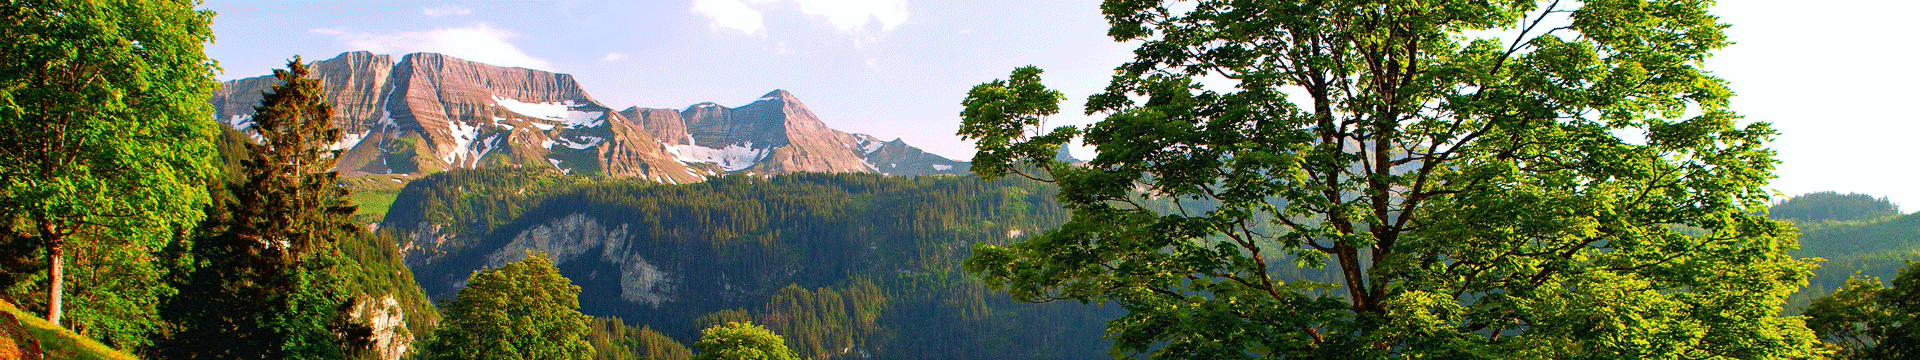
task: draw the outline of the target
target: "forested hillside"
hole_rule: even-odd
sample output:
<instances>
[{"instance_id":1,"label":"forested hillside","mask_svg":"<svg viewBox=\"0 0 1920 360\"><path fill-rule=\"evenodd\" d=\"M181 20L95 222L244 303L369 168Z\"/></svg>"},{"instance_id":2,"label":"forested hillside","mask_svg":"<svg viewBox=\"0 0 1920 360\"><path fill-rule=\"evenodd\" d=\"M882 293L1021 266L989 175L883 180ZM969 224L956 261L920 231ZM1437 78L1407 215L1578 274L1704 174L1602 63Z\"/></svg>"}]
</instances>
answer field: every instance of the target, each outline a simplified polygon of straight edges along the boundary
<instances>
[{"instance_id":1,"label":"forested hillside","mask_svg":"<svg viewBox=\"0 0 1920 360\"><path fill-rule=\"evenodd\" d=\"M1055 203L1052 189L1034 182L949 176L889 177L867 174L791 174L767 178L732 176L695 184L669 185L636 180L595 178L524 169L451 170L415 181L402 191L382 227L405 235L408 260L426 291L437 298L449 297L473 270L516 260L530 249L552 253L561 272L582 288L581 311L590 315L619 317L596 324L599 344L634 349L676 349L652 334L663 334L678 344L692 344L700 328L746 319L780 333L794 350L809 358L1070 358L1105 358L1109 345L1100 335L1117 310L1075 303L1017 303L989 290L960 266L976 243L1004 243L1060 225L1069 214Z\"/></svg>"},{"instance_id":2,"label":"forested hillside","mask_svg":"<svg viewBox=\"0 0 1920 360\"><path fill-rule=\"evenodd\" d=\"M1799 257L1817 257L1825 259L1807 286L1790 299L1789 310L1805 305L1809 299L1829 294L1843 285L1848 278L1856 273L1883 278L1892 278L1906 260L1920 259L1920 213L1903 214L1896 205L1885 199L1863 194L1841 194L1833 192L1820 192L1796 196L1773 206L1769 214L1773 218L1791 221L1800 229L1800 249L1793 253Z\"/></svg>"}]
</instances>

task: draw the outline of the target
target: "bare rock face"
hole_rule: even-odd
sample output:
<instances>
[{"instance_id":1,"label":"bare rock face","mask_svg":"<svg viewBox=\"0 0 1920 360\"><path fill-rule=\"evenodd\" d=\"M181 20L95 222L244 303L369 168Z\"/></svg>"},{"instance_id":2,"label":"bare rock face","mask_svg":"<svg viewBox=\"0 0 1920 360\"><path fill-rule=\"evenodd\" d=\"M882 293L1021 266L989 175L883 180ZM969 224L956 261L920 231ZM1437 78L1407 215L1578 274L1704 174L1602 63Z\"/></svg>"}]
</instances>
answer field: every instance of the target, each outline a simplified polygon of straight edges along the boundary
<instances>
[{"instance_id":1,"label":"bare rock face","mask_svg":"<svg viewBox=\"0 0 1920 360\"><path fill-rule=\"evenodd\" d=\"M685 164L713 164L723 171L762 175L808 171L889 173L881 164L914 166L890 173L899 175L915 175L968 172L965 163L930 154L899 141L884 142L870 135L848 133L829 128L792 93L782 90L775 90L743 106L730 108L711 103L701 103L676 112L664 109L630 108L621 112L631 118L639 119L650 134L664 141L668 150Z\"/></svg>"},{"instance_id":2,"label":"bare rock face","mask_svg":"<svg viewBox=\"0 0 1920 360\"><path fill-rule=\"evenodd\" d=\"M342 162L364 162L373 152L359 150L358 146L368 135L367 124L379 120L384 113L383 107L393 87L389 80L393 62L390 56L360 51L344 53L332 59L316 62L312 68L312 75L325 81L327 97L335 109L334 122L342 131L342 141L334 145L336 149L344 150ZM215 92L211 100L216 110L216 118L239 129L249 130L252 124L253 107L258 105L263 96L277 81L272 75L229 81Z\"/></svg>"},{"instance_id":3,"label":"bare rock face","mask_svg":"<svg viewBox=\"0 0 1920 360\"><path fill-rule=\"evenodd\" d=\"M384 360L398 360L407 352L413 343L414 337L405 329L405 313L398 300L391 295L357 304L351 314L354 320L361 321L373 328L372 340L375 357Z\"/></svg>"},{"instance_id":4,"label":"bare rock face","mask_svg":"<svg viewBox=\"0 0 1920 360\"><path fill-rule=\"evenodd\" d=\"M919 175L953 173L965 173L971 171L968 163L950 160L940 156L927 153L920 149L907 145L900 138L892 141L885 142L868 154L867 161L883 174L890 175Z\"/></svg>"},{"instance_id":5,"label":"bare rock face","mask_svg":"<svg viewBox=\"0 0 1920 360\"><path fill-rule=\"evenodd\" d=\"M665 303L674 300L676 284L681 281L680 276L663 270L628 247L633 238L629 235L626 223L615 227L603 226L598 220L583 214L572 214L523 231L514 237L509 243L487 256L488 267L497 268L525 258L530 251L544 252L558 266L572 262L598 260L616 268L621 299L635 305L651 306L656 309Z\"/></svg>"},{"instance_id":6,"label":"bare rock face","mask_svg":"<svg viewBox=\"0 0 1920 360\"><path fill-rule=\"evenodd\" d=\"M347 176L376 173L428 173L447 169L492 166L554 167L562 171L636 177L675 183L692 182L730 172L764 175L793 172L874 172L904 175L966 172L964 164L898 144L904 150L888 150L871 136L845 133L828 127L790 92L776 90L747 105L730 108L711 103L696 104L683 110L632 108L618 112L592 98L570 75L520 68L499 67L432 53L413 53L398 58L361 51L347 53L315 63L313 76L326 80L328 100L335 105L335 125L342 129L340 172ZM212 97L218 119L243 130L250 128L253 108L276 80L271 75L230 81ZM914 170L889 171L892 165L914 166Z\"/></svg>"}]
</instances>

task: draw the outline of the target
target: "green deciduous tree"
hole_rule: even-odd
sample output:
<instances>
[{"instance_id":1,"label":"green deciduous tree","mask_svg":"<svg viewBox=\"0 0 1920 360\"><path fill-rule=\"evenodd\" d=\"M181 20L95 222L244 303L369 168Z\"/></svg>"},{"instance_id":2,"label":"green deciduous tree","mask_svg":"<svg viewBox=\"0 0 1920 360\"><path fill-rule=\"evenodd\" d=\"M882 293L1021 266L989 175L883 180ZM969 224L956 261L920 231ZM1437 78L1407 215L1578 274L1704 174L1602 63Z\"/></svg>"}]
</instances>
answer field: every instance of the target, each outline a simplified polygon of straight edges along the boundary
<instances>
[{"instance_id":1,"label":"green deciduous tree","mask_svg":"<svg viewBox=\"0 0 1920 360\"><path fill-rule=\"evenodd\" d=\"M1920 356L1920 264L1910 261L1900 271L1890 286L1883 285L1879 278L1868 276L1857 276L1848 280L1846 286L1827 296L1815 299L1804 312L1808 319L1808 326L1837 348L1837 357L1849 359L1910 359Z\"/></svg>"},{"instance_id":2,"label":"green deciduous tree","mask_svg":"<svg viewBox=\"0 0 1920 360\"><path fill-rule=\"evenodd\" d=\"M1108 325L1118 351L1160 358L1619 358L1630 359L1779 358L1812 356L1814 337L1800 319L1775 316L1784 298L1805 281L1812 266L1785 254L1794 244L1789 227L1761 216L1775 159L1765 144L1775 132L1763 121L1742 125L1728 106L1731 89L1699 67L1712 51L1729 44L1705 0L1480 1L1232 0L1163 3L1155 0L1108 0L1102 5L1115 40L1138 42L1135 60L1119 66L1107 90L1088 97L1085 112L1107 116L1094 125L1046 128L1062 95L1039 84L1040 69L1029 67L971 90L960 135L977 142L975 172L991 177L1013 174L1056 182L1073 219L1060 228L1009 246L980 245L967 266L1019 299L1115 302L1129 312ZM1099 151L1084 168L1051 161L1057 147L1076 137ZM1330 273L1325 282L1275 276L1294 267Z\"/></svg>"},{"instance_id":3,"label":"green deciduous tree","mask_svg":"<svg viewBox=\"0 0 1920 360\"><path fill-rule=\"evenodd\" d=\"M561 275L545 253L529 252L526 258L499 268L474 271L466 285L444 309L441 325L424 347L428 359L484 360L489 359L555 359L586 360L594 357L594 349L585 338L591 318L578 312L580 288Z\"/></svg>"},{"instance_id":4,"label":"green deciduous tree","mask_svg":"<svg viewBox=\"0 0 1920 360\"><path fill-rule=\"evenodd\" d=\"M264 95L252 119L259 142L247 142L240 179L220 195L191 250L197 264L165 311L180 329L160 350L170 358L273 359L339 359L367 351L371 328L350 320L356 303L347 276L359 270L334 244L351 237L356 229L349 217L355 209L332 168L339 152L330 147L339 140L339 132L331 126L332 107L324 101L322 80L309 77L308 67L296 55L285 70L274 71L280 82Z\"/></svg>"},{"instance_id":5,"label":"green deciduous tree","mask_svg":"<svg viewBox=\"0 0 1920 360\"><path fill-rule=\"evenodd\" d=\"M766 328L751 323L739 322L730 322L726 324L702 330L702 335L696 346L700 352L693 359L700 360L795 360L800 359L795 353L786 347L784 339Z\"/></svg>"},{"instance_id":6,"label":"green deciduous tree","mask_svg":"<svg viewBox=\"0 0 1920 360\"><path fill-rule=\"evenodd\" d=\"M150 332L155 299L166 293L152 258L181 229L197 221L208 197L197 181L211 170L213 124L207 99L215 86L212 63L201 50L211 39L211 12L195 10L196 1L74 1L9 1L0 8L0 46L0 214L5 238L30 239L46 260L33 266L46 269L44 292L47 320L61 324L66 280L112 280L92 282L74 328L134 334L130 337L108 335L103 339L122 347ZM90 258L76 259L68 250L85 250ZM68 262L79 259L77 273L69 273Z\"/></svg>"}]
</instances>

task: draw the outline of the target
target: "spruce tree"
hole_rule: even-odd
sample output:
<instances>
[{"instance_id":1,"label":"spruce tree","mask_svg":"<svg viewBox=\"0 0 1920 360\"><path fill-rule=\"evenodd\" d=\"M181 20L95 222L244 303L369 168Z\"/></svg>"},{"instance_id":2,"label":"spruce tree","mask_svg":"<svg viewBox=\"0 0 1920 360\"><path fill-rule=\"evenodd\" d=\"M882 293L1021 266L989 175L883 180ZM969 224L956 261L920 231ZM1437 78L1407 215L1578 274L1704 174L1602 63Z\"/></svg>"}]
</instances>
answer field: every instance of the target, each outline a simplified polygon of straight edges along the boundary
<instances>
[{"instance_id":1,"label":"spruce tree","mask_svg":"<svg viewBox=\"0 0 1920 360\"><path fill-rule=\"evenodd\" d=\"M349 315L355 304L345 276L354 265L334 247L336 241L351 235L355 228L349 218L356 208L347 201L348 190L339 184L333 167L340 152L330 148L341 136L331 123L332 107L325 102L323 81L309 77L308 67L296 55L285 70L274 71L281 83L264 95L252 120L259 141L246 144L247 152L239 182L229 185L230 198L217 205L193 251L200 264L168 311L179 324L179 332L165 349L169 358L268 359L340 359L365 349L371 329L350 321Z\"/></svg>"}]
</instances>

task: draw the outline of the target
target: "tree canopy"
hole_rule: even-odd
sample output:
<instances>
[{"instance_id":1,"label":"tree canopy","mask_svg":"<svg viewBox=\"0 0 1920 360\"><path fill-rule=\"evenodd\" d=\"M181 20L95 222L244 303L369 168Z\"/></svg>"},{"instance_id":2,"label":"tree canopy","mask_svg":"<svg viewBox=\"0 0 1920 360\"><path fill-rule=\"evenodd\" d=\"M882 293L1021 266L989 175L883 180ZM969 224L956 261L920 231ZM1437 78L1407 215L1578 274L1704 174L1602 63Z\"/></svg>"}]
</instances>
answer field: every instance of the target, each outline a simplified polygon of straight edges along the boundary
<instances>
[{"instance_id":1,"label":"tree canopy","mask_svg":"<svg viewBox=\"0 0 1920 360\"><path fill-rule=\"evenodd\" d=\"M694 360L799 360L798 356L786 347L784 339L766 328L746 322L730 322L725 324L705 329L696 345L699 351Z\"/></svg>"},{"instance_id":2,"label":"tree canopy","mask_svg":"<svg viewBox=\"0 0 1920 360\"><path fill-rule=\"evenodd\" d=\"M579 288L560 274L546 253L529 253L525 259L498 268L474 271L466 285L444 309L441 325L425 345L427 359L485 360L492 359L553 359L584 360L593 359L594 349L585 338L591 317L579 313Z\"/></svg>"},{"instance_id":3,"label":"tree canopy","mask_svg":"<svg viewBox=\"0 0 1920 360\"><path fill-rule=\"evenodd\" d=\"M1728 106L1728 84L1699 67L1712 52L1730 43L1705 1L1197 1L1109 0L1102 4L1115 40L1139 43L1134 60L1118 66L1106 91L1087 97L1085 112L1106 117L1093 125L1046 127L1063 96L1041 84L1041 70L1030 66L974 88L966 98L960 135L977 143L974 171L986 177L1018 175L1056 183L1073 219L1058 229L1009 246L980 245L967 267L1022 301L1072 300L1117 303L1129 312L1108 325L1117 351L1159 358L1770 358L1810 356L1815 337L1799 319L1775 316L1784 298L1803 283L1813 265L1786 255L1795 244L1789 227L1762 216L1775 159L1766 144L1776 132L1765 122L1743 122ZM1056 148L1075 138L1098 150L1083 167L1052 161ZM1330 282L1276 276L1292 267L1338 271ZM1171 207L1149 206L1155 198L1173 202Z\"/></svg>"},{"instance_id":4,"label":"tree canopy","mask_svg":"<svg viewBox=\"0 0 1920 360\"><path fill-rule=\"evenodd\" d=\"M195 10L195 1L12 1L0 10L0 90L0 222L0 241L32 244L9 256L37 255L45 260L6 269L11 281L33 272L40 283L30 290L42 295L46 318L122 348L144 345L144 338L158 329L154 308L158 298L171 291L160 280L163 273L154 258L179 229L192 226L208 198L198 181L211 171L212 108L206 101L215 87L214 64L201 50L212 38L210 11ZM76 292L69 322L61 295ZM68 291L65 281L73 281L77 291Z\"/></svg>"},{"instance_id":5,"label":"tree canopy","mask_svg":"<svg viewBox=\"0 0 1920 360\"><path fill-rule=\"evenodd\" d=\"M1879 278L1870 276L1857 276L1848 280L1844 287L1827 296L1815 299L1805 311L1809 324L1822 338L1833 342L1840 358L1861 359L1910 359L1920 355L1920 264L1909 260L1890 284L1883 284Z\"/></svg>"}]
</instances>

